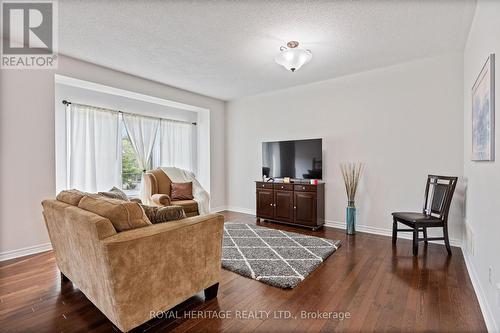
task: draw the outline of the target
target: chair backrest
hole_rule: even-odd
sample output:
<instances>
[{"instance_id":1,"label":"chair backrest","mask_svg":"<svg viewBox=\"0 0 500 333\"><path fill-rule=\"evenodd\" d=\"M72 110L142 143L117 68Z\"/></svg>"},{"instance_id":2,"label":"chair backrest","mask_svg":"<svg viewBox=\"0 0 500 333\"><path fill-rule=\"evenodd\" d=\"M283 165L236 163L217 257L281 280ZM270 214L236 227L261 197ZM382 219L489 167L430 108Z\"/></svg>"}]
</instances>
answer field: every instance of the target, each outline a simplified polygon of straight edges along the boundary
<instances>
[{"instance_id":1,"label":"chair backrest","mask_svg":"<svg viewBox=\"0 0 500 333\"><path fill-rule=\"evenodd\" d=\"M439 176L435 175L429 175L427 179L425 194L425 198L423 210L423 214L432 215L440 218L444 221L447 221L449 211L458 178L458 177Z\"/></svg>"},{"instance_id":2,"label":"chair backrest","mask_svg":"<svg viewBox=\"0 0 500 333\"><path fill-rule=\"evenodd\" d=\"M145 186L147 190L147 195L160 194L164 194L171 195L171 184L172 182L165 172L160 168L155 169L147 171L145 174Z\"/></svg>"}]
</instances>

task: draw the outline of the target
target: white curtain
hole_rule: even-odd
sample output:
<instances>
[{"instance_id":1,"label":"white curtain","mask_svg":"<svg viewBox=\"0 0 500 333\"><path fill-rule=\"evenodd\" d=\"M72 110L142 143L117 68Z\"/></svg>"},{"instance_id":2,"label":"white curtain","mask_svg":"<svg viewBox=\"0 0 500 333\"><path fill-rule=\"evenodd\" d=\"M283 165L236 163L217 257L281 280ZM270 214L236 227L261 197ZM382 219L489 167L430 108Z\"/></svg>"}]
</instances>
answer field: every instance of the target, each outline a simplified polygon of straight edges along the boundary
<instances>
[{"instance_id":1,"label":"white curtain","mask_svg":"<svg viewBox=\"0 0 500 333\"><path fill-rule=\"evenodd\" d=\"M83 105L71 104L67 109L67 165L67 187L89 192L106 191L115 186L119 186L121 181L118 126L118 112Z\"/></svg>"},{"instance_id":2,"label":"white curtain","mask_svg":"<svg viewBox=\"0 0 500 333\"><path fill-rule=\"evenodd\" d=\"M149 163L156 135L160 121L158 118L147 117L131 114L123 114L124 123L129 137L137 157L140 169L146 170L150 167Z\"/></svg>"},{"instance_id":3,"label":"white curtain","mask_svg":"<svg viewBox=\"0 0 500 333\"><path fill-rule=\"evenodd\" d=\"M147 117L131 114L123 114L123 119L127 133L134 149L140 168L143 169L143 174L141 178L141 197L144 201L146 199L144 191L144 172L151 167L149 163L153 149L160 121L158 118Z\"/></svg>"},{"instance_id":4,"label":"white curtain","mask_svg":"<svg viewBox=\"0 0 500 333\"><path fill-rule=\"evenodd\" d=\"M162 119L161 121L160 142L160 165L166 167L174 167L193 172L193 139L194 125L192 124L181 122Z\"/></svg>"}]
</instances>

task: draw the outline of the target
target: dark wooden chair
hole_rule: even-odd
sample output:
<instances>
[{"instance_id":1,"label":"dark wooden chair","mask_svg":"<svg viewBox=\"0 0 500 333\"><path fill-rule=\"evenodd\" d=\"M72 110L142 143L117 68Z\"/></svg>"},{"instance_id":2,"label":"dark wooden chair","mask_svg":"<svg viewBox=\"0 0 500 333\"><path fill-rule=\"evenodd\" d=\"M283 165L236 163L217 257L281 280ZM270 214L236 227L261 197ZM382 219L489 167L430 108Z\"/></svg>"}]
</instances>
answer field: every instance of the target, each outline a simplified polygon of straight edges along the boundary
<instances>
[{"instance_id":1,"label":"dark wooden chair","mask_svg":"<svg viewBox=\"0 0 500 333\"><path fill-rule=\"evenodd\" d=\"M397 232L413 232L413 255L418 255L418 241L424 241L426 245L430 240L444 240L448 254L451 255L451 248L449 242L448 229L447 225L448 219L448 214L458 178L456 177L429 175L426 183L424 207L422 213L412 212L396 212L392 213L393 219L393 231L392 238L393 244L396 244L397 238ZM443 237L427 237L427 228L434 228L437 227L443 228ZM398 223L402 223L412 229L398 229ZM419 232L423 232L423 238L419 238Z\"/></svg>"}]
</instances>

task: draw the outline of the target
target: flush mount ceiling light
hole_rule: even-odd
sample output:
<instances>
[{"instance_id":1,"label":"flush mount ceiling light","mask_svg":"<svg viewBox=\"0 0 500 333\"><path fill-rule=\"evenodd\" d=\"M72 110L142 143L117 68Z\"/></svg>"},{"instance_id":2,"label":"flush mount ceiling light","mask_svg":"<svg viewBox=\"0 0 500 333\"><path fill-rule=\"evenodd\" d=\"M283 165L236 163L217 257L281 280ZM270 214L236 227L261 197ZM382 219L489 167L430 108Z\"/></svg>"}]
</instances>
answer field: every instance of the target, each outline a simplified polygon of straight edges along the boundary
<instances>
[{"instance_id":1,"label":"flush mount ceiling light","mask_svg":"<svg viewBox=\"0 0 500 333\"><path fill-rule=\"evenodd\" d=\"M312 52L307 49L298 48L299 42L295 41L291 41L287 43L287 47L283 46L280 47L280 52L275 58L276 63L283 66L288 70L294 72L310 61L312 57Z\"/></svg>"}]
</instances>

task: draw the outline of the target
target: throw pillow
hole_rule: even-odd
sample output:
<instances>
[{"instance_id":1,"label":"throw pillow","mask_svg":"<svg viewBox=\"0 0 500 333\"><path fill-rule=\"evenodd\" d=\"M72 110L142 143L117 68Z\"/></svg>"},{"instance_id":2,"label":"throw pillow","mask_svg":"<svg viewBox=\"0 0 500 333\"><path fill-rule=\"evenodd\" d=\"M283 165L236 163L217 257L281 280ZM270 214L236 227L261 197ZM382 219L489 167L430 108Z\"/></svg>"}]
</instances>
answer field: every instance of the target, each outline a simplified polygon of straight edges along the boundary
<instances>
[{"instance_id":1,"label":"throw pillow","mask_svg":"<svg viewBox=\"0 0 500 333\"><path fill-rule=\"evenodd\" d=\"M86 193L75 189L70 189L72 190L64 190L59 193L56 197L57 200L66 203L70 205L77 206L82 198L86 195Z\"/></svg>"},{"instance_id":2,"label":"throw pillow","mask_svg":"<svg viewBox=\"0 0 500 333\"><path fill-rule=\"evenodd\" d=\"M109 198L122 200L127 201L129 201L129 199L126 194L125 192L124 192L120 189L116 187L114 187L107 192L98 192L98 194Z\"/></svg>"},{"instance_id":3,"label":"throw pillow","mask_svg":"<svg viewBox=\"0 0 500 333\"><path fill-rule=\"evenodd\" d=\"M114 199L98 195L87 195L80 200L78 207L102 216L108 218L118 232L147 226L151 224L144 211L138 203L132 202L127 202L122 200Z\"/></svg>"},{"instance_id":4,"label":"throw pillow","mask_svg":"<svg viewBox=\"0 0 500 333\"><path fill-rule=\"evenodd\" d=\"M192 192L192 182L180 183L173 183L172 181L171 188L171 196L172 200L191 200L194 198Z\"/></svg>"},{"instance_id":5,"label":"throw pillow","mask_svg":"<svg viewBox=\"0 0 500 333\"><path fill-rule=\"evenodd\" d=\"M144 210L146 215L150 221L154 224L187 218L184 209L180 206L175 206L175 205L163 207L151 206L145 205L141 205Z\"/></svg>"}]
</instances>

